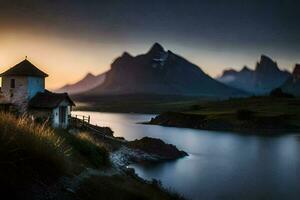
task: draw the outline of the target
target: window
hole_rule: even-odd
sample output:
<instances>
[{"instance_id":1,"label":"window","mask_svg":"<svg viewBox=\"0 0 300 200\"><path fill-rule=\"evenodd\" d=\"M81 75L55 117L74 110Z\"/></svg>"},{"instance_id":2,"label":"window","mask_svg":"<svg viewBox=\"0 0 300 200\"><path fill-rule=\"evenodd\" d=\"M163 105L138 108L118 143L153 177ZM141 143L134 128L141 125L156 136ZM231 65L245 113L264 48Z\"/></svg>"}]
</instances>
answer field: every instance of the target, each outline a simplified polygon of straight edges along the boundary
<instances>
[{"instance_id":1,"label":"window","mask_svg":"<svg viewBox=\"0 0 300 200\"><path fill-rule=\"evenodd\" d=\"M11 79L10 82L10 88L15 88L15 79Z\"/></svg>"}]
</instances>

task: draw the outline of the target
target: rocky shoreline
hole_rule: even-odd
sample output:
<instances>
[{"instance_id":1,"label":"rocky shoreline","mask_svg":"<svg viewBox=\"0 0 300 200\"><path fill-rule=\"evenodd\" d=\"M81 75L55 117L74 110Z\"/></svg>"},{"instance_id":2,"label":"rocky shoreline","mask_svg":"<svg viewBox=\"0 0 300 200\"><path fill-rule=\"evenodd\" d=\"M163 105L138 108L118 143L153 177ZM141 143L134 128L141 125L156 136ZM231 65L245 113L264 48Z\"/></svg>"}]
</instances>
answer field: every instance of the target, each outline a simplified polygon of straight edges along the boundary
<instances>
[{"instance_id":1,"label":"rocky shoreline","mask_svg":"<svg viewBox=\"0 0 300 200\"><path fill-rule=\"evenodd\" d=\"M155 188L169 196L175 195L175 199L185 199L178 194L169 191L161 186L159 180L154 179L151 181L146 180L138 176L133 168L128 168L128 165L132 164L150 162L164 162L162 161L177 159L188 155L186 152L178 150L174 145L164 143L163 140L145 137L139 140L132 141L128 141L122 138L114 137L113 132L109 127L92 126L92 129L86 127L70 129L69 134L77 135L83 132L89 135L97 143L104 146L109 152L110 165L99 169L89 168L85 168L79 175L65 176L60 178L56 184L50 186L39 182L33 185L32 191L34 195L34 199L42 200L45 199L74 199L80 192L85 183L97 179L102 179L107 180L116 178L126 180L135 184L145 185L143 187Z\"/></svg>"},{"instance_id":2,"label":"rocky shoreline","mask_svg":"<svg viewBox=\"0 0 300 200\"><path fill-rule=\"evenodd\" d=\"M86 130L97 142L105 146L110 152L110 159L113 165L117 166L122 167L135 163L154 162L159 162L168 160L172 160L188 156L187 152L180 150L174 145L168 144L161 140L156 138L144 137L144 138L132 141L128 141L123 138L115 137L113 136L113 132L107 127L97 127L93 126L93 129Z\"/></svg>"},{"instance_id":3,"label":"rocky shoreline","mask_svg":"<svg viewBox=\"0 0 300 200\"><path fill-rule=\"evenodd\" d=\"M178 150L174 145L164 143L162 140L147 137L141 138L143 139L128 142L127 144L122 146L117 150L111 153L110 159L115 165L120 166L125 166L136 163L155 162L159 162L176 159L188 156L186 152Z\"/></svg>"}]
</instances>

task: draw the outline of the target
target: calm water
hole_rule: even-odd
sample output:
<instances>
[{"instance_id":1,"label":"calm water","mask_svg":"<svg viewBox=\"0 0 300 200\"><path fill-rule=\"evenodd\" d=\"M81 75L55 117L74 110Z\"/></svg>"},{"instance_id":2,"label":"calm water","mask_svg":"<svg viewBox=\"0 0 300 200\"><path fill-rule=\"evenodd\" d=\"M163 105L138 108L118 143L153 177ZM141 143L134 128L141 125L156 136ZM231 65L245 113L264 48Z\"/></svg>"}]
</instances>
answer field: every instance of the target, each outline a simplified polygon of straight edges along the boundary
<instances>
[{"instance_id":1,"label":"calm water","mask_svg":"<svg viewBox=\"0 0 300 200\"><path fill-rule=\"evenodd\" d=\"M147 136L163 139L165 142L175 144L178 148L187 152L191 155L185 158L170 162L160 164L142 165L132 165L140 176L146 179L150 179L155 178L161 180L164 186L183 194L188 198L197 200L200 199L208 200L213 199L244 200L251 199L255 200L260 199L265 200L278 199L300 200L300 137L294 134L284 136L272 137L248 136L231 133L197 130L181 128L175 128L155 126L136 124L136 122L147 121L154 115L130 114L121 114L90 112L76 112L85 114L91 116L92 123L104 126L108 126L112 128L116 136L122 136L129 140L137 139Z\"/></svg>"}]
</instances>

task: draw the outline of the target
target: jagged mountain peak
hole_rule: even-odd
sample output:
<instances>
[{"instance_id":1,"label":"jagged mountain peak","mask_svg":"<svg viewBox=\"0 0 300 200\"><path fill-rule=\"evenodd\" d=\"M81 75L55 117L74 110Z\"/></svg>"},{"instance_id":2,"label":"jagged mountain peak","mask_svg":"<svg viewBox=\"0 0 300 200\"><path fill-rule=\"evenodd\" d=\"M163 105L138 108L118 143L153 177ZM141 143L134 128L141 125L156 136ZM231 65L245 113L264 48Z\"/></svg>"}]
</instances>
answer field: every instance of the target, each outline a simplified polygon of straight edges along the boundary
<instances>
[{"instance_id":1,"label":"jagged mountain peak","mask_svg":"<svg viewBox=\"0 0 300 200\"><path fill-rule=\"evenodd\" d=\"M296 64L294 69L293 72L294 73L299 73L300 71L300 64Z\"/></svg>"},{"instance_id":2,"label":"jagged mountain peak","mask_svg":"<svg viewBox=\"0 0 300 200\"><path fill-rule=\"evenodd\" d=\"M293 77L296 78L300 78L300 64L296 64L294 69L293 72Z\"/></svg>"},{"instance_id":3,"label":"jagged mountain peak","mask_svg":"<svg viewBox=\"0 0 300 200\"><path fill-rule=\"evenodd\" d=\"M89 72L89 74L88 72L84 78L88 78L95 77L95 75Z\"/></svg>"},{"instance_id":4,"label":"jagged mountain peak","mask_svg":"<svg viewBox=\"0 0 300 200\"><path fill-rule=\"evenodd\" d=\"M133 59L135 58L130 54L127 52L123 52L123 54L119 57L115 59L111 65L111 67L112 69L120 65L125 64L129 62Z\"/></svg>"},{"instance_id":5,"label":"jagged mountain peak","mask_svg":"<svg viewBox=\"0 0 300 200\"><path fill-rule=\"evenodd\" d=\"M259 72L266 73L270 71L280 71L279 66L278 68L277 62L274 61L269 57L263 54L263 56L262 54L259 62L257 62L257 63L255 71Z\"/></svg>"},{"instance_id":6,"label":"jagged mountain peak","mask_svg":"<svg viewBox=\"0 0 300 200\"><path fill-rule=\"evenodd\" d=\"M163 52L165 52L165 51L162 45L156 42L156 43L153 44L153 45L148 52L148 54L155 54Z\"/></svg>"},{"instance_id":7,"label":"jagged mountain peak","mask_svg":"<svg viewBox=\"0 0 300 200\"><path fill-rule=\"evenodd\" d=\"M243 73L247 72L251 72L252 70L246 66L245 66L239 71L238 71L234 69L231 68L223 70L223 72L221 76L218 77L220 78L226 76L230 76L238 74L239 72Z\"/></svg>"},{"instance_id":8,"label":"jagged mountain peak","mask_svg":"<svg viewBox=\"0 0 300 200\"><path fill-rule=\"evenodd\" d=\"M259 94L265 94L269 92L273 89L280 86L285 81L290 77L290 73L286 71L279 70L278 64L269 57L263 54L258 62L257 62L255 70L250 69L245 65L240 71L236 73L232 73L228 74L224 73L218 80L230 86L247 91L252 93Z\"/></svg>"},{"instance_id":9,"label":"jagged mountain peak","mask_svg":"<svg viewBox=\"0 0 300 200\"><path fill-rule=\"evenodd\" d=\"M106 75L106 72L103 73L98 75L95 75L91 73L87 73L85 77L75 83L71 84L67 84L61 88L60 88L54 91L59 92L67 92L71 94L77 94L91 89L103 83L105 79Z\"/></svg>"},{"instance_id":10,"label":"jagged mountain peak","mask_svg":"<svg viewBox=\"0 0 300 200\"><path fill-rule=\"evenodd\" d=\"M253 71L251 69L246 66L244 66L241 71L242 72L248 72Z\"/></svg>"},{"instance_id":11,"label":"jagged mountain peak","mask_svg":"<svg viewBox=\"0 0 300 200\"><path fill-rule=\"evenodd\" d=\"M268 56L264 54L262 54L260 58L260 63L265 62L273 62L274 64L274 61Z\"/></svg>"},{"instance_id":12,"label":"jagged mountain peak","mask_svg":"<svg viewBox=\"0 0 300 200\"><path fill-rule=\"evenodd\" d=\"M232 75L238 72L234 69L225 69L223 72L222 76Z\"/></svg>"},{"instance_id":13,"label":"jagged mountain peak","mask_svg":"<svg viewBox=\"0 0 300 200\"><path fill-rule=\"evenodd\" d=\"M292 77L287 80L281 87L282 88L284 92L290 93L296 96L300 96L300 64L296 64L293 71L292 76Z\"/></svg>"},{"instance_id":14,"label":"jagged mountain peak","mask_svg":"<svg viewBox=\"0 0 300 200\"><path fill-rule=\"evenodd\" d=\"M125 51L125 53L124 51L121 57L126 58L132 58L133 56L129 53Z\"/></svg>"},{"instance_id":15,"label":"jagged mountain peak","mask_svg":"<svg viewBox=\"0 0 300 200\"><path fill-rule=\"evenodd\" d=\"M137 55L134 57L124 56L124 55L116 59L111 66L111 70L108 71L105 81L97 87L84 93L83 95L88 95L92 94L103 95L142 94L176 95L193 96L217 96L219 97L244 95L245 93L234 88L231 88L213 79L202 71L199 67L190 62L186 59L170 51L165 51L161 44L155 43L147 53Z\"/></svg>"}]
</instances>

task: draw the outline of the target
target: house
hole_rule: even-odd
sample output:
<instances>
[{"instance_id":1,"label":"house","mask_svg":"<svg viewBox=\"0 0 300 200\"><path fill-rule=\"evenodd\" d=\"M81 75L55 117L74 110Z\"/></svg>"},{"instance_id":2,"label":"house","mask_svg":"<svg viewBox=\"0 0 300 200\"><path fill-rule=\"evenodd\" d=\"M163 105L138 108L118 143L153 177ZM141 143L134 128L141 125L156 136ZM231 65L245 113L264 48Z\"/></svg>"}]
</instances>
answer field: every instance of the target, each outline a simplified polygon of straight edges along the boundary
<instances>
[{"instance_id":1,"label":"house","mask_svg":"<svg viewBox=\"0 0 300 200\"><path fill-rule=\"evenodd\" d=\"M3 95L1 91L0 92L0 111L4 111L5 112L9 111L9 109L11 105L10 101Z\"/></svg>"},{"instance_id":2,"label":"house","mask_svg":"<svg viewBox=\"0 0 300 200\"><path fill-rule=\"evenodd\" d=\"M0 100L0 104L6 108L8 104L11 110L14 110L20 114L27 114L33 117L38 120L49 120L54 127L59 127L64 128L68 127L69 123L69 117L71 113L72 106L75 106L74 102L70 98L67 93L53 93L45 89L45 78L49 76L39 69L26 59L25 60L16 65L8 70L0 74L0 77L2 77L2 84Z\"/></svg>"}]
</instances>

